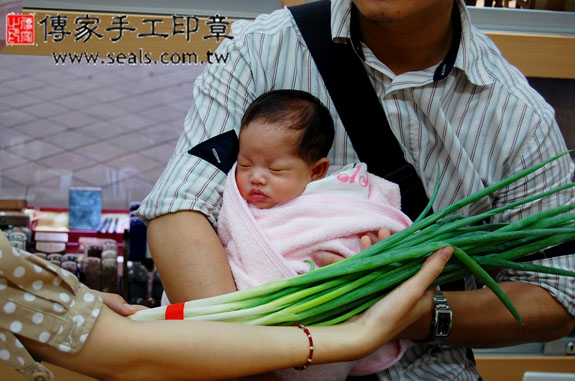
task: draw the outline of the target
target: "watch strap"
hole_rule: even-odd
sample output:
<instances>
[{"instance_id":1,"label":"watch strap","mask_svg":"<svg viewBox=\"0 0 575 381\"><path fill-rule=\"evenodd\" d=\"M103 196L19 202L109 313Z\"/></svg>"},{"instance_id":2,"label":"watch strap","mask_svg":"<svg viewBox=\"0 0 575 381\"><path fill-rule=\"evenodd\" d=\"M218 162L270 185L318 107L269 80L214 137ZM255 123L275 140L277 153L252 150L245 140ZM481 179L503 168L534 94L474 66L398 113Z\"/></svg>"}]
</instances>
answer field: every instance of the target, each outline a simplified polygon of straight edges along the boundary
<instances>
[{"instance_id":1,"label":"watch strap","mask_svg":"<svg viewBox=\"0 0 575 381\"><path fill-rule=\"evenodd\" d=\"M436 290L433 297L434 305L434 310L432 316L431 328L430 339L429 337L430 344L436 345L440 345L450 334L452 326L452 318L453 316L452 311L444 294L440 291Z\"/></svg>"}]
</instances>

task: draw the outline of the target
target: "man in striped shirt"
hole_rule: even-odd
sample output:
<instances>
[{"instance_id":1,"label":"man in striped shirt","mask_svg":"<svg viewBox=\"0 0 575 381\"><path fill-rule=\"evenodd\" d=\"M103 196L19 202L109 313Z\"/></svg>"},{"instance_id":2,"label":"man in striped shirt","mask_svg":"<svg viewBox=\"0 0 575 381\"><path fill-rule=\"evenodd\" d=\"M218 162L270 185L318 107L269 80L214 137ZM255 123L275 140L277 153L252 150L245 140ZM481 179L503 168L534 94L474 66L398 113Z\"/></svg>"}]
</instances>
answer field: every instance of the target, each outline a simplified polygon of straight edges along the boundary
<instances>
[{"instance_id":1,"label":"man in striped shirt","mask_svg":"<svg viewBox=\"0 0 575 381\"><path fill-rule=\"evenodd\" d=\"M439 196L433 205L436 210L547 158L567 150L551 108L530 86L522 74L505 60L492 42L472 26L462 0L376 1L364 0L331 0L331 35L336 43L357 42L361 59L407 161L414 166L429 196L435 184L437 163L441 166ZM282 9L252 21L237 21L232 27L233 39L223 42L217 53L228 57L226 64L208 65L195 84L192 105L175 152L161 177L138 211L140 217L149 222L149 244L171 303L224 293L235 290L225 253L214 231L221 202L225 173L220 164L230 159L222 147L229 143L226 132L239 129L241 116L252 100L266 91L283 88L304 90L313 94L328 106L336 122L335 142L328 157L333 164L345 165L358 159L307 48L288 10ZM443 347L424 342L414 345L395 366L379 374L380 379L455 380L475 380L479 378L473 362L466 355L465 347L490 347L553 339L567 335L573 329L575 310L575 282L565 277L506 271L499 275L500 284L524 318L525 326L519 326L496 297L487 289L444 292L453 313L453 328ZM573 160L566 156L520 182L462 209L463 214L475 214L571 181L574 173ZM500 219L511 221L546 208L575 202L574 191L564 192L507 212ZM421 319L402 334L403 339L423 340L429 337L433 302L430 296L420 302ZM567 255L541 260L543 264L575 270L575 256ZM447 54L454 38L459 38L456 54ZM209 139L211 144L207 154L199 154ZM350 28L354 16L360 30ZM452 6L460 17L452 19ZM383 128L375 120L371 129ZM380 142L379 149L385 150L385 142Z\"/></svg>"}]
</instances>

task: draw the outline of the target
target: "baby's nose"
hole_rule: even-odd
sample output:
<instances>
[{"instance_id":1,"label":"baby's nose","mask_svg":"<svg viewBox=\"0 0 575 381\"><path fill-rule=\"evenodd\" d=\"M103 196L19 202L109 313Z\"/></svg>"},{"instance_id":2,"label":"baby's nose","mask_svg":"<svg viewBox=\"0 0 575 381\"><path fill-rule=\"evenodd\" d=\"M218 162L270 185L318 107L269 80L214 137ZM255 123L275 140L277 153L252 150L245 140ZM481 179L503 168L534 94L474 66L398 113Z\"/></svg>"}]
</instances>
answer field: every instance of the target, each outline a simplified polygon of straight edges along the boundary
<instances>
[{"instance_id":1,"label":"baby's nose","mask_svg":"<svg viewBox=\"0 0 575 381\"><path fill-rule=\"evenodd\" d=\"M254 170L251 175L250 180L252 184L259 184L257 185L265 184L266 182L266 178L264 173L260 170Z\"/></svg>"}]
</instances>

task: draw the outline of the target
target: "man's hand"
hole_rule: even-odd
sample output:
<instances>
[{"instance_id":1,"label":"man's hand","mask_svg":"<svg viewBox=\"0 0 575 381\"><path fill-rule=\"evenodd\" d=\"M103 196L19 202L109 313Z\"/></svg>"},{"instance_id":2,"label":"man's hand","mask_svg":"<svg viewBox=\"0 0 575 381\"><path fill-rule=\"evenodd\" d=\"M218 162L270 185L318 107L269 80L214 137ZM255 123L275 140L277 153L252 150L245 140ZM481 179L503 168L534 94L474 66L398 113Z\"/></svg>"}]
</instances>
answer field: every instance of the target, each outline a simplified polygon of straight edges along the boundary
<instances>
[{"instance_id":1,"label":"man's hand","mask_svg":"<svg viewBox=\"0 0 575 381\"><path fill-rule=\"evenodd\" d=\"M147 309L147 307L140 305L131 305L126 302L123 297L117 294L110 293L106 293L99 291L91 291L103 299L105 305L113 311L123 316L127 316L131 315L140 310Z\"/></svg>"},{"instance_id":2,"label":"man's hand","mask_svg":"<svg viewBox=\"0 0 575 381\"><path fill-rule=\"evenodd\" d=\"M377 233L373 232L370 232L361 237L360 242L361 250L364 250L376 243L388 237L392 234L388 228L381 228ZM332 252L324 251L317 251L312 254L313 261L321 267L337 262L345 258L340 255Z\"/></svg>"}]
</instances>

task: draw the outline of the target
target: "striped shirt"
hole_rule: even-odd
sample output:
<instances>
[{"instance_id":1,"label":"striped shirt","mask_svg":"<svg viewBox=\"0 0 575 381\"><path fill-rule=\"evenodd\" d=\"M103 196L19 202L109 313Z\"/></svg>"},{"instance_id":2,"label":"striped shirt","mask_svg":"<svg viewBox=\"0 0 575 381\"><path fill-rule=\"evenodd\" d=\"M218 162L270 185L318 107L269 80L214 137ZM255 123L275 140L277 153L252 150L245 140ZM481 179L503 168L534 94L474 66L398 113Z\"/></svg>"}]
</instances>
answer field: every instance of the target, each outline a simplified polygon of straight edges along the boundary
<instances>
[{"instance_id":1,"label":"striped shirt","mask_svg":"<svg viewBox=\"0 0 575 381\"><path fill-rule=\"evenodd\" d=\"M471 25L464 3L459 0L462 31L460 44L453 71L445 79L433 82L434 66L426 70L395 75L366 46L362 44L365 68L381 101L393 132L402 147L406 160L414 166L429 194L435 188L437 163L441 167L439 195L433 206L437 210L567 149L554 117L554 111L528 83L523 75L505 60L493 42ZM180 210L196 210L202 212L215 226L221 204L225 174L207 162L187 153L191 147L231 129L239 131L241 116L251 101L266 91L283 88L305 90L317 96L328 108L334 117L336 129L335 140L329 158L334 165L345 165L358 159L319 74L288 10L282 9L252 21L240 20L232 25L233 40L225 40L216 53L229 57L227 63L209 65L195 83L192 104L175 152L159 180L138 211L140 217L145 220ZM398 364L380 374L380 379L455 380L477 380L475 366L465 357L465 350L456 348L441 349L424 345L414 345ZM520 181L463 209L463 214L475 214L572 181L575 167L568 155L560 159ZM507 271L499 278L533 283L547 289L571 314L575 316L575 283L572 278ZM512 221L546 208L575 202L575 191L565 191L552 196L506 212L496 220ZM332 36L334 41L345 43L350 40L350 20L351 0L332 0ZM575 256L564 256L540 261L547 265L575 270ZM379 128L374 120L372 128Z\"/></svg>"}]
</instances>

